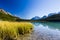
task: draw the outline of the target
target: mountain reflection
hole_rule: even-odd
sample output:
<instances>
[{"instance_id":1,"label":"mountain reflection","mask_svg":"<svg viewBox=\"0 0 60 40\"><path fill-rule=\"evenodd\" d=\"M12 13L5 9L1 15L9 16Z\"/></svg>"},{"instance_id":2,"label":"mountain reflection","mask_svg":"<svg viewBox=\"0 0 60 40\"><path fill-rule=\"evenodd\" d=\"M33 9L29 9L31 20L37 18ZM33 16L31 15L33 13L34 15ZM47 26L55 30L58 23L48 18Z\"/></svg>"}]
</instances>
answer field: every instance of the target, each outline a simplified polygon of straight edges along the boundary
<instances>
[{"instance_id":1,"label":"mountain reflection","mask_svg":"<svg viewBox=\"0 0 60 40\"><path fill-rule=\"evenodd\" d=\"M48 25L48 28L53 29L59 29L60 31L60 23L58 22L34 22L32 23L36 26L43 25L43 27L47 27Z\"/></svg>"}]
</instances>

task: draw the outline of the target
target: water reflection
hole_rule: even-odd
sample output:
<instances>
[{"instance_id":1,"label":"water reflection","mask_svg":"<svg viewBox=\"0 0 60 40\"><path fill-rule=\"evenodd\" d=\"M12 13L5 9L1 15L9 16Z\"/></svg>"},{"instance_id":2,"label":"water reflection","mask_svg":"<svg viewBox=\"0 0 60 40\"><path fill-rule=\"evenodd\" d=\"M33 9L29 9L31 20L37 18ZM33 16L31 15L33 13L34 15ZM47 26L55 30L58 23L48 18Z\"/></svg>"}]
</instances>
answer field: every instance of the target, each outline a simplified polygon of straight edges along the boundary
<instances>
[{"instance_id":1,"label":"water reflection","mask_svg":"<svg viewBox=\"0 0 60 40\"><path fill-rule=\"evenodd\" d=\"M34 26L34 31L32 32L33 33L28 36L26 35L27 36L23 36L22 40L60 40L60 23L58 22L32 22L32 23Z\"/></svg>"},{"instance_id":2,"label":"water reflection","mask_svg":"<svg viewBox=\"0 0 60 40\"><path fill-rule=\"evenodd\" d=\"M51 29L55 29L60 30L60 22L34 22L32 23L36 26L43 25L43 27L46 27Z\"/></svg>"},{"instance_id":3,"label":"water reflection","mask_svg":"<svg viewBox=\"0 0 60 40\"><path fill-rule=\"evenodd\" d=\"M32 34L31 39L34 40L60 40L60 23L58 22L54 23L56 22L43 22L45 23L39 22L33 22L34 26L34 32Z\"/></svg>"},{"instance_id":4,"label":"water reflection","mask_svg":"<svg viewBox=\"0 0 60 40\"><path fill-rule=\"evenodd\" d=\"M39 26L41 23L39 22L32 22L35 26Z\"/></svg>"}]
</instances>

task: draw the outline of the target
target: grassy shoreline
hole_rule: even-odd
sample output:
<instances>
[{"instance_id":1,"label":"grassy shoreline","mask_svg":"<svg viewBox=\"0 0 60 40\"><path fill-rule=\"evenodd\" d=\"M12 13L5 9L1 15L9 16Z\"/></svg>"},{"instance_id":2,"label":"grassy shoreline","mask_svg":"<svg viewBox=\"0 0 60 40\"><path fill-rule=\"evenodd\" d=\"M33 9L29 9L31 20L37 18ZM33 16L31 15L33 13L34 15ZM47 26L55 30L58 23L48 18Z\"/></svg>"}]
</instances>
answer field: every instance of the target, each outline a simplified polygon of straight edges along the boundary
<instances>
[{"instance_id":1,"label":"grassy shoreline","mask_svg":"<svg viewBox=\"0 0 60 40\"><path fill-rule=\"evenodd\" d=\"M31 23L27 22L12 22L4 21L0 21L0 40L19 40L16 38L20 35L26 34L32 32L33 28L33 25Z\"/></svg>"}]
</instances>

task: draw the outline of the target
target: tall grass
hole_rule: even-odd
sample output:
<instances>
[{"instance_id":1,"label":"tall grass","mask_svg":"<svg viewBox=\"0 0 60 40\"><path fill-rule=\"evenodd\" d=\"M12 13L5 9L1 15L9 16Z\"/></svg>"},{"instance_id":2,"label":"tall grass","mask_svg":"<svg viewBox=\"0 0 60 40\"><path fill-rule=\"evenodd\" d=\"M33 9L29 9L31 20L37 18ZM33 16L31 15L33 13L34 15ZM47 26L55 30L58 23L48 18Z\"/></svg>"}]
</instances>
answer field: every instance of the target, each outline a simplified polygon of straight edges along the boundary
<instances>
[{"instance_id":1,"label":"tall grass","mask_svg":"<svg viewBox=\"0 0 60 40\"><path fill-rule=\"evenodd\" d=\"M4 21L0 21L0 40L17 40L17 37L22 34L30 33L32 31L33 27L33 25L31 23L27 22L10 22Z\"/></svg>"}]
</instances>

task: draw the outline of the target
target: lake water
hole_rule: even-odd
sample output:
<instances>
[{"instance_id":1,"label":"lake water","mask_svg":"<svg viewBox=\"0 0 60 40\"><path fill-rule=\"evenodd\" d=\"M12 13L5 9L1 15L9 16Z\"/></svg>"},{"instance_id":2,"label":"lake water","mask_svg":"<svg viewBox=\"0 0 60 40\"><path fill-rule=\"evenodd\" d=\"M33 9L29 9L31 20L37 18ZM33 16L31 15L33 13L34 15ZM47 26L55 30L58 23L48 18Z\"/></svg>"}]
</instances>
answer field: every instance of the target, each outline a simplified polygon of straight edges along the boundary
<instances>
[{"instance_id":1,"label":"lake water","mask_svg":"<svg viewBox=\"0 0 60 40\"><path fill-rule=\"evenodd\" d=\"M44 23L40 22L34 22L32 23L34 26L34 31L28 36L29 35L25 35L22 39L23 40L60 40L60 22L42 22Z\"/></svg>"}]
</instances>

